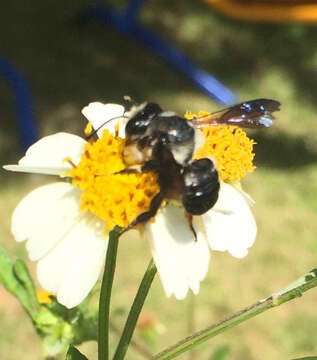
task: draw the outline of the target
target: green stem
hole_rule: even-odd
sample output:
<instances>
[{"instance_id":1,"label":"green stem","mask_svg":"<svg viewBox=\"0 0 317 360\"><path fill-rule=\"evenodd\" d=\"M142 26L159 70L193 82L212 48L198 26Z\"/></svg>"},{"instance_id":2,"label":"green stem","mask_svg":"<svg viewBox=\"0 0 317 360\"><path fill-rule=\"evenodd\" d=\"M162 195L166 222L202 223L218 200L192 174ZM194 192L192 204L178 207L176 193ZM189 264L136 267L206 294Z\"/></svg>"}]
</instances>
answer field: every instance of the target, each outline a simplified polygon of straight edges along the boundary
<instances>
[{"instance_id":1,"label":"green stem","mask_svg":"<svg viewBox=\"0 0 317 360\"><path fill-rule=\"evenodd\" d=\"M312 288L317 286L317 269L313 269L310 273L304 275L300 278L283 289L265 299L261 300L226 319L218 323L200 331L182 340L161 352L153 357L153 360L162 360L173 359L197 345L226 331L249 319L254 317L263 312L280 305L302 295L303 293Z\"/></svg>"},{"instance_id":2,"label":"green stem","mask_svg":"<svg viewBox=\"0 0 317 360\"><path fill-rule=\"evenodd\" d=\"M115 353L113 360L120 360L124 359L136 325L139 315L141 311L147 295L150 288L155 275L157 271L153 260L151 260L145 273L142 280L129 313L124 329Z\"/></svg>"},{"instance_id":3,"label":"green stem","mask_svg":"<svg viewBox=\"0 0 317 360\"><path fill-rule=\"evenodd\" d=\"M118 244L118 240L120 233L120 227L115 227L110 233L105 265L100 294L99 305L98 335L98 360L109 360L109 328L110 324L109 320L110 304L111 292L113 281L115 269L117 253Z\"/></svg>"},{"instance_id":4,"label":"green stem","mask_svg":"<svg viewBox=\"0 0 317 360\"><path fill-rule=\"evenodd\" d=\"M188 333L191 334L195 332L196 330L196 296L192 293L189 294L188 313ZM196 358L196 353L195 349L191 349L189 355L188 359L191 360L195 360Z\"/></svg>"}]
</instances>

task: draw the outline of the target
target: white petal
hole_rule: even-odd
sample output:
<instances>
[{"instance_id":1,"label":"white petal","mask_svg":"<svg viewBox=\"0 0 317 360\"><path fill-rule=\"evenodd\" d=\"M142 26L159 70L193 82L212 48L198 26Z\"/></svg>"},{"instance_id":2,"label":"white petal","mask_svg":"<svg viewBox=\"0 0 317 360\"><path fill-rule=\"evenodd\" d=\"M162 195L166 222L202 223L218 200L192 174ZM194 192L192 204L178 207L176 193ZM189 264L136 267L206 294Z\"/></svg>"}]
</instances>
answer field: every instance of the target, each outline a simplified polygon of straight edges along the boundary
<instances>
[{"instance_id":1,"label":"white petal","mask_svg":"<svg viewBox=\"0 0 317 360\"><path fill-rule=\"evenodd\" d=\"M253 198L247 193L243 190L240 182L236 182L238 183L233 183L231 184L245 199L250 207L253 207L255 204L255 202Z\"/></svg>"},{"instance_id":2,"label":"white petal","mask_svg":"<svg viewBox=\"0 0 317 360\"><path fill-rule=\"evenodd\" d=\"M72 134L64 133L58 133L53 135L47 136L39 140L28 149L24 157L20 159L18 165L8 165L4 166L5 170L24 172L38 173L56 175L61 175L71 169L71 165L67 162L63 161L66 157L70 157L75 164L78 163L83 152L86 141L80 137Z\"/></svg>"},{"instance_id":3,"label":"white petal","mask_svg":"<svg viewBox=\"0 0 317 360\"><path fill-rule=\"evenodd\" d=\"M145 228L145 233L149 238L153 256L155 262L165 291L168 297L174 294L177 299L184 299L190 288L196 295L199 291L200 282L206 277L208 269L210 254L206 240L202 232L195 226L198 238L196 242L185 217L183 209L172 205L167 205L157 214L153 223L149 222Z\"/></svg>"},{"instance_id":4,"label":"white petal","mask_svg":"<svg viewBox=\"0 0 317 360\"><path fill-rule=\"evenodd\" d=\"M257 229L255 220L244 196L232 186L225 183L221 183L218 201L213 208L206 213L202 215L202 219L206 228L208 239L211 249L221 251L227 251L236 258L241 258L247 255L248 251L247 249L252 246L255 240Z\"/></svg>"},{"instance_id":5,"label":"white petal","mask_svg":"<svg viewBox=\"0 0 317 360\"><path fill-rule=\"evenodd\" d=\"M81 191L70 184L61 182L49 184L38 188L29 193L17 206L12 216L11 230L17 242L28 240L26 246L31 260L35 261L47 254L57 243L61 241L82 214L79 205Z\"/></svg>"},{"instance_id":6,"label":"white petal","mask_svg":"<svg viewBox=\"0 0 317 360\"><path fill-rule=\"evenodd\" d=\"M38 260L38 278L43 288L56 294L59 302L70 308L80 303L87 295L97 280L105 257L107 241L103 236L104 230L104 223L99 221L94 215L80 211L80 190L67 183L56 183L43 186L33 191L24 198L16 208L12 217L12 231L17 241L23 241L27 239L26 247L32 260Z\"/></svg>"},{"instance_id":7,"label":"white petal","mask_svg":"<svg viewBox=\"0 0 317 360\"><path fill-rule=\"evenodd\" d=\"M105 104L98 102L93 102L87 106L82 109L82 114L91 122L93 127L95 130L100 129L97 133L99 137L102 135L103 131L107 129L112 135L115 135L116 130L116 125L119 124L119 137L124 138L125 136L125 126L128 119L122 118L125 110L123 106L118 104L110 104L112 103Z\"/></svg>"},{"instance_id":8,"label":"white petal","mask_svg":"<svg viewBox=\"0 0 317 360\"><path fill-rule=\"evenodd\" d=\"M39 281L42 287L51 292L57 295L57 300L66 307L71 308L79 304L88 294L96 282L98 278L104 262L108 241L103 235L104 231L104 225L93 215L86 213L86 215L77 222L64 237L62 241L49 253L38 262L37 272Z\"/></svg>"},{"instance_id":9,"label":"white petal","mask_svg":"<svg viewBox=\"0 0 317 360\"><path fill-rule=\"evenodd\" d=\"M48 175L61 175L66 172L65 168L59 167L60 168L40 167L29 166L9 165L5 165L2 167L6 170L14 172L33 173L43 174Z\"/></svg>"}]
</instances>

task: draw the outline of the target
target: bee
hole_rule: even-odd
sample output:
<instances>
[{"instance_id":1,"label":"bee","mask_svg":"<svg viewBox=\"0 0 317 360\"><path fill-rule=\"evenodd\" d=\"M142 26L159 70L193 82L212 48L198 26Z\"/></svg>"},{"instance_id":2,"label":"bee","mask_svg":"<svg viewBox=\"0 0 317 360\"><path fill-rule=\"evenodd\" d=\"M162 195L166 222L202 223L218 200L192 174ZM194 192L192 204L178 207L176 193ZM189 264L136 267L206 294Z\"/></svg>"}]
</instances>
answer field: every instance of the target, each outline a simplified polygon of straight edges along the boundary
<instances>
[{"instance_id":1,"label":"bee","mask_svg":"<svg viewBox=\"0 0 317 360\"><path fill-rule=\"evenodd\" d=\"M217 201L220 186L218 173L214 162L208 158L204 158L197 160L192 160L197 140L197 129L209 126L226 125L234 125L249 128L263 128L271 126L274 119L273 112L279 111L280 102L269 99L257 99L238 104L207 115L188 120L170 111L164 111L157 103L144 103L140 105L134 105L124 116L128 118L125 128L126 137L122 157L127 167L119 173L141 173L149 171L156 173L160 190L158 194L152 199L148 210L140 214L122 231L124 232L138 225L146 222L155 216L164 200L176 200L182 204L191 229L196 239L196 234L192 224L192 216L203 214L213 207Z\"/></svg>"}]
</instances>

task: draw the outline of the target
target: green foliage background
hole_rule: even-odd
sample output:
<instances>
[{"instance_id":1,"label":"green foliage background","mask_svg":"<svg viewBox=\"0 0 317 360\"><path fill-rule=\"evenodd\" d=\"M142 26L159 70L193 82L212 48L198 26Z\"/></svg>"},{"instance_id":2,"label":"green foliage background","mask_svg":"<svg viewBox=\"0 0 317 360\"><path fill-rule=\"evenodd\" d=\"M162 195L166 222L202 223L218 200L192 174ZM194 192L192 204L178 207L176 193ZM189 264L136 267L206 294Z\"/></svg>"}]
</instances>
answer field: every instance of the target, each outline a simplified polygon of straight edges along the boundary
<instances>
[{"instance_id":1,"label":"green foliage background","mask_svg":"<svg viewBox=\"0 0 317 360\"><path fill-rule=\"evenodd\" d=\"M263 97L274 98L282 102L282 108L272 129L249 134L256 139L256 172L245 179L244 188L257 200L254 210L259 230L257 241L246 259L238 260L227 254L213 252L208 277L202 284L200 294L195 300L195 327L199 329L223 318L241 308L267 296L316 266L317 232L316 212L317 208L317 115L316 110L317 80L317 27L303 24L255 24L226 19L202 3L192 0L175 2L152 0L146 4L141 17L143 23L183 50L198 64L215 75L238 94L241 100ZM26 75L32 87L40 135L45 136L61 130L81 135L85 122L80 113L81 108L91 101L122 102L122 97L127 94L140 101L151 100L160 103L164 108L178 111L217 110L217 106L182 77L133 40L120 35L108 26L92 23L80 27L75 16L88 2L83 0L59 2L49 0L28 2L12 0L1 5L0 20L0 54L6 57ZM219 347L230 345L230 356L236 360L267 359L274 360L308 356L317 353L316 291L312 290L305 297L265 314L203 345L197 358L204 359ZM31 360L41 359L41 347L29 321L16 301L0 287L0 358ZM192 306L190 298L182 302L165 298L160 282L156 279L144 310L154 313L163 331L153 343L154 350L159 350L188 334L188 314ZM150 257L148 244L143 241L125 241L120 241L117 275L115 280L113 302L115 309L128 308ZM10 215L21 197L35 187L53 180L52 178L2 172L0 179L0 238L10 255L26 258L24 246L15 243L10 233ZM22 154L16 127L16 116L11 92L7 84L0 77L0 159L2 164L14 163ZM89 355L95 354L95 344L86 344L82 349ZM116 322L119 327L124 318L117 310ZM140 355L131 350L128 359L139 359Z\"/></svg>"}]
</instances>

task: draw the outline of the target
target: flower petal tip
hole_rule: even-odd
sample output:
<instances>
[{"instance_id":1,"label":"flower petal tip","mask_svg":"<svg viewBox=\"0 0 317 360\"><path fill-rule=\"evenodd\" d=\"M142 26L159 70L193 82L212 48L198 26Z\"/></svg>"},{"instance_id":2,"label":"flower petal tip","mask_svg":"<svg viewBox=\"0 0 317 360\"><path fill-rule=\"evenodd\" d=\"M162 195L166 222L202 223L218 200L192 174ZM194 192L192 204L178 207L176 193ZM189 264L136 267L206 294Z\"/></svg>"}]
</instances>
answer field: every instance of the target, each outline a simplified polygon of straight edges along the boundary
<instances>
[{"instance_id":1,"label":"flower petal tip","mask_svg":"<svg viewBox=\"0 0 317 360\"><path fill-rule=\"evenodd\" d=\"M84 107L81 112L88 120L92 122L93 126L95 121L101 121L105 122L110 119L114 117L118 117L123 115L125 110L123 106L118 104L108 103L109 104L104 104L100 102L93 102L86 106Z\"/></svg>"},{"instance_id":2,"label":"flower petal tip","mask_svg":"<svg viewBox=\"0 0 317 360\"><path fill-rule=\"evenodd\" d=\"M232 256L238 259L241 259L247 256L248 254L248 250L246 249L230 249L229 252Z\"/></svg>"},{"instance_id":3,"label":"flower petal tip","mask_svg":"<svg viewBox=\"0 0 317 360\"><path fill-rule=\"evenodd\" d=\"M100 138L104 130L108 130L112 134L114 134L116 125L119 119L123 117L125 109L122 105L110 103L104 104L100 102L93 102L87 106L82 109L82 113L88 120L92 125L95 130L101 129L97 133ZM119 133L119 137L124 138L125 134L124 130L124 126L120 126ZM120 124L125 125L125 122L120 122ZM112 120L117 120L117 121L109 121Z\"/></svg>"},{"instance_id":4,"label":"flower petal tip","mask_svg":"<svg viewBox=\"0 0 317 360\"><path fill-rule=\"evenodd\" d=\"M12 169L18 165L3 165L2 168L8 171L15 171Z\"/></svg>"},{"instance_id":5,"label":"flower petal tip","mask_svg":"<svg viewBox=\"0 0 317 360\"><path fill-rule=\"evenodd\" d=\"M208 234L208 238L211 249L219 251L228 251L233 257L242 258L247 255L247 249L251 247L255 241L257 230L256 223L246 198L241 192L234 187L222 182L218 200L215 206L216 211L212 209L203 215L202 218Z\"/></svg>"},{"instance_id":6,"label":"flower petal tip","mask_svg":"<svg viewBox=\"0 0 317 360\"><path fill-rule=\"evenodd\" d=\"M5 170L18 172L37 173L51 175L61 175L70 170L71 166L63 160L67 157L71 158L73 163L77 164L84 149L86 141L79 136L61 132L44 137L39 140L28 148L25 155L19 160L18 164L10 164L3 167Z\"/></svg>"},{"instance_id":7,"label":"flower petal tip","mask_svg":"<svg viewBox=\"0 0 317 360\"><path fill-rule=\"evenodd\" d=\"M79 299L71 297L67 297L58 294L57 297L57 301L64 306L69 309L71 309L79 305L84 299L84 298Z\"/></svg>"}]
</instances>

